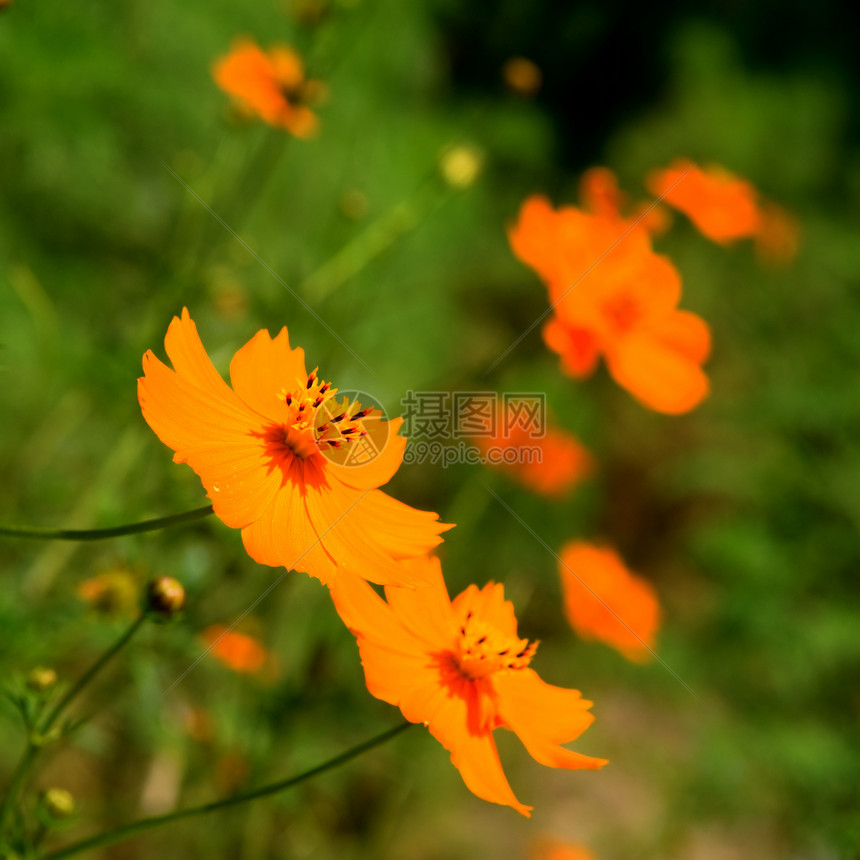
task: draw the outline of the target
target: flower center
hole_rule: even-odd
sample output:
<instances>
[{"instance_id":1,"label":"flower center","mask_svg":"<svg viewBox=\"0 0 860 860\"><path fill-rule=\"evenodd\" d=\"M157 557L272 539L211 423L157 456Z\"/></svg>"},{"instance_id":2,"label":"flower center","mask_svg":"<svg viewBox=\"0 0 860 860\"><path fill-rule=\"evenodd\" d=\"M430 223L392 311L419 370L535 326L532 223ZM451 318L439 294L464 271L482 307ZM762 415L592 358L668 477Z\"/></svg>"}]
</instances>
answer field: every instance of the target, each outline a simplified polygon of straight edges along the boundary
<instances>
[{"instance_id":1,"label":"flower center","mask_svg":"<svg viewBox=\"0 0 860 860\"><path fill-rule=\"evenodd\" d=\"M471 611L466 614L464 622L459 631L456 659L460 672L469 679L476 680L504 669L519 669L527 666L534 654L539 643L517 638L506 634L486 622L477 620Z\"/></svg>"},{"instance_id":2,"label":"flower center","mask_svg":"<svg viewBox=\"0 0 860 860\"><path fill-rule=\"evenodd\" d=\"M613 327L620 332L627 332L637 323L642 316L642 311L636 299L628 294L622 293L606 301L603 305L603 311Z\"/></svg>"},{"instance_id":3,"label":"flower center","mask_svg":"<svg viewBox=\"0 0 860 860\"><path fill-rule=\"evenodd\" d=\"M286 84L279 81L275 84L279 93L287 104L293 108L301 106L306 103L305 88L302 82Z\"/></svg>"},{"instance_id":4,"label":"flower center","mask_svg":"<svg viewBox=\"0 0 860 860\"><path fill-rule=\"evenodd\" d=\"M319 378L316 369L308 375L306 384L289 391L282 389L281 396L290 411L290 416L283 428L284 442L296 456L303 460L318 452L324 453L339 448L367 435L361 420L373 412L373 407L363 408L358 401L350 402L345 396L340 404L335 396L338 390Z\"/></svg>"}]
</instances>

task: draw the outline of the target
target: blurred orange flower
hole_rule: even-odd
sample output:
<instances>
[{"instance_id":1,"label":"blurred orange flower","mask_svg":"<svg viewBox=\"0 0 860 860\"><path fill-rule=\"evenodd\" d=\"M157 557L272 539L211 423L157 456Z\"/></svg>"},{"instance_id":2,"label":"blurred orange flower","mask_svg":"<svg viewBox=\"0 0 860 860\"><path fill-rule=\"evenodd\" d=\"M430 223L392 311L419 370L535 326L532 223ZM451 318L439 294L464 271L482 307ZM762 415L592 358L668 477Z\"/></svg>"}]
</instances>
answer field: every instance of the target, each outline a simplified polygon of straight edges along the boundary
<instances>
[{"instance_id":1,"label":"blurred orange flower","mask_svg":"<svg viewBox=\"0 0 860 860\"><path fill-rule=\"evenodd\" d=\"M380 583L414 584L414 577L400 560L424 554L441 541L439 533L451 527L438 522L437 514L412 509L375 489L389 480L401 464L406 440L396 434L403 420L384 421L379 411L335 396L337 389L305 369L304 350L291 348L286 327L274 339L263 329L234 355L230 366L231 390L211 363L186 308L181 317L172 319L164 343L173 371L148 350L143 359L144 376L138 380L138 394L144 418L160 439L175 451L174 462L187 463L200 476L217 516L229 526L241 529L245 549L258 563L303 571L328 583L343 569Z\"/></svg>"},{"instance_id":2,"label":"blurred orange flower","mask_svg":"<svg viewBox=\"0 0 860 860\"><path fill-rule=\"evenodd\" d=\"M584 377L592 373L601 354L615 380L649 408L669 414L685 413L699 404L707 394L710 386L701 366L711 350L708 325L696 314L676 309L681 295L680 276L668 259L653 252L647 230L642 223L631 223L622 229L616 216L585 213L572 206L554 210L545 197L533 196L523 204L517 224L508 231L513 252L539 274L546 283L554 313L542 329L545 343L562 357L562 370L571 376Z\"/></svg>"},{"instance_id":3,"label":"blurred orange flower","mask_svg":"<svg viewBox=\"0 0 860 860\"><path fill-rule=\"evenodd\" d=\"M529 854L529 860L595 860L595 856L586 848L551 839L538 839Z\"/></svg>"},{"instance_id":4,"label":"blurred orange flower","mask_svg":"<svg viewBox=\"0 0 860 860\"><path fill-rule=\"evenodd\" d=\"M490 583L480 590L474 584L450 601L437 558L410 561L416 577L430 581L428 587L411 590L386 587L384 601L360 578L340 576L330 590L338 613L357 639L369 691L378 698L398 706L408 721L425 724L433 736L446 748L470 791L483 799L512 807L528 817L531 808L517 801L503 773L492 731L502 726L515 732L535 760L550 767L597 769L607 761L576 753L560 745L578 737L592 723L591 702L582 699L579 691L548 685L528 665L538 645L519 638L512 605L504 599L503 585Z\"/></svg>"},{"instance_id":5,"label":"blurred orange flower","mask_svg":"<svg viewBox=\"0 0 860 860\"><path fill-rule=\"evenodd\" d=\"M266 53L250 41L238 41L228 55L215 63L213 70L215 81L222 90L235 98L242 109L258 116L270 125L283 127L297 137L306 138L314 134L318 125L316 116L307 106L321 86L318 82L305 80L302 61L290 47L274 46Z\"/></svg>"},{"instance_id":6,"label":"blurred orange flower","mask_svg":"<svg viewBox=\"0 0 860 860\"><path fill-rule=\"evenodd\" d=\"M201 633L201 638L210 648L213 656L236 672L253 674L259 672L263 668L268 656L265 647L254 637L232 630L220 624L213 624Z\"/></svg>"},{"instance_id":7,"label":"blurred orange flower","mask_svg":"<svg viewBox=\"0 0 860 860\"><path fill-rule=\"evenodd\" d=\"M77 589L78 595L99 612L109 615L132 615L139 610L141 586L132 572L123 568L116 568L96 575L80 583Z\"/></svg>"},{"instance_id":8,"label":"blurred orange flower","mask_svg":"<svg viewBox=\"0 0 860 860\"><path fill-rule=\"evenodd\" d=\"M494 434L477 436L475 440L490 465L503 469L523 485L535 492L550 497L558 497L563 495L593 472L594 462L588 450L573 436L564 431L550 426L541 435L533 437L529 429L513 421L503 423L502 416L498 416Z\"/></svg>"},{"instance_id":9,"label":"blurred orange flower","mask_svg":"<svg viewBox=\"0 0 860 860\"><path fill-rule=\"evenodd\" d=\"M593 167L585 171L581 177L579 191L582 208L586 212L616 219L623 229L635 223L640 226L652 236L662 234L669 227L670 217L666 209L651 202L640 201L626 216L622 214L623 210L629 209L627 195L620 190L615 174L606 167Z\"/></svg>"},{"instance_id":10,"label":"blurred orange flower","mask_svg":"<svg viewBox=\"0 0 860 860\"><path fill-rule=\"evenodd\" d=\"M561 578L565 613L573 629L585 639L597 639L615 648L631 661L644 662L651 659L656 635L660 622L660 609L654 588L650 583L629 571L620 557L613 549L575 541L567 544L561 549L559 570Z\"/></svg>"},{"instance_id":11,"label":"blurred orange flower","mask_svg":"<svg viewBox=\"0 0 860 860\"><path fill-rule=\"evenodd\" d=\"M667 203L687 215L701 233L715 242L726 244L738 239L755 235L760 227L761 214L757 192L752 185L717 166L711 166L704 170L687 160L679 159L668 168L652 171L645 180L648 189Z\"/></svg>"}]
</instances>

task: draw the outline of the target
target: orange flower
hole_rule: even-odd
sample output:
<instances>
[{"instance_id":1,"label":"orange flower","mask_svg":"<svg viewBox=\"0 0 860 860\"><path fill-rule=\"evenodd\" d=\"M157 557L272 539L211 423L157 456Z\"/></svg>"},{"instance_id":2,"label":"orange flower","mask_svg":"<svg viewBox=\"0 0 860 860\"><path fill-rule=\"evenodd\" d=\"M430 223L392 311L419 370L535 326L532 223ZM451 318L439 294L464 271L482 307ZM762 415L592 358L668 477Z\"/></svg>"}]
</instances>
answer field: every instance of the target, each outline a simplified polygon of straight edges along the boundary
<instances>
[{"instance_id":1,"label":"orange flower","mask_svg":"<svg viewBox=\"0 0 860 860\"><path fill-rule=\"evenodd\" d=\"M257 639L242 633L230 629L220 624L215 624L208 627L201 635L204 642L211 648L211 652L217 659L236 672L253 674L259 672L263 667L268 656L265 648Z\"/></svg>"},{"instance_id":2,"label":"orange flower","mask_svg":"<svg viewBox=\"0 0 860 860\"><path fill-rule=\"evenodd\" d=\"M595 860L594 855L586 848L551 839L540 839L534 845L529 855L529 860Z\"/></svg>"},{"instance_id":3,"label":"orange flower","mask_svg":"<svg viewBox=\"0 0 860 860\"><path fill-rule=\"evenodd\" d=\"M291 348L286 327L273 340L265 329L259 332L231 359L232 390L220 377L208 357L186 308L180 318L173 318L164 343L173 371L148 350L143 359L144 376L137 383L143 416L161 440L175 451L174 462L189 464L202 480L217 516L229 526L241 529L246 550L258 563L301 570L330 583L338 572L346 569L379 583L413 584L414 578L401 563L401 559L422 555L440 542L439 533L450 527L438 522L436 514L415 510L374 489L388 481L401 463L406 440L396 434L403 420L383 421L378 410L335 398L337 389L305 369L304 350Z\"/></svg>"},{"instance_id":4,"label":"orange flower","mask_svg":"<svg viewBox=\"0 0 860 860\"><path fill-rule=\"evenodd\" d=\"M580 199L585 212L616 219L622 230L635 223L653 236L661 234L668 228L670 219L667 210L652 203L639 202L627 216L622 216L622 210L627 208L627 195L620 191L615 173L605 167L594 167L585 171L580 180Z\"/></svg>"},{"instance_id":5,"label":"orange flower","mask_svg":"<svg viewBox=\"0 0 860 860\"><path fill-rule=\"evenodd\" d=\"M670 168L652 171L646 179L647 188L656 196L661 197L670 205L687 215L701 233L715 242L726 244L740 238L752 236L759 230L761 216L756 190L747 182L732 175L720 167L712 166L704 170L686 160L677 160Z\"/></svg>"},{"instance_id":6,"label":"orange flower","mask_svg":"<svg viewBox=\"0 0 860 860\"><path fill-rule=\"evenodd\" d=\"M213 69L214 78L219 87L237 100L239 106L249 113L256 114L270 125L284 127L297 137L306 138L314 134L317 128L317 118L306 105L320 86L317 82L305 80L301 58L287 46L274 46L266 53L250 41L239 41L234 46L229 55L216 63Z\"/></svg>"},{"instance_id":7,"label":"orange flower","mask_svg":"<svg viewBox=\"0 0 860 860\"><path fill-rule=\"evenodd\" d=\"M594 546L583 542L570 542L561 549L559 571L561 576L565 613L571 625L582 638L599 640L614 647L630 660L644 662L650 659L660 620L660 609L653 586L627 569L619 555L611 548Z\"/></svg>"},{"instance_id":8,"label":"orange flower","mask_svg":"<svg viewBox=\"0 0 860 860\"><path fill-rule=\"evenodd\" d=\"M504 599L503 585L490 583L480 590L473 584L451 602L449 598L437 558L410 561L418 576L431 582L427 587L413 590L385 588L386 602L357 577L340 576L330 590L338 613L357 638L369 692L378 698L398 706L408 721L425 724L433 735L451 754L451 760L472 792L485 800L511 806L528 817L531 808L517 801L503 773L492 731L502 726L516 733L534 759L547 766L573 769L602 767L607 761L576 753L560 745L578 737L592 723L591 703L582 699L579 691L547 685L528 665L538 645L519 638L512 605Z\"/></svg>"},{"instance_id":9,"label":"orange flower","mask_svg":"<svg viewBox=\"0 0 860 860\"><path fill-rule=\"evenodd\" d=\"M140 597L140 586L132 572L121 567L99 574L80 583L77 589L77 594L97 611L108 615L132 615L139 609Z\"/></svg>"},{"instance_id":10,"label":"orange flower","mask_svg":"<svg viewBox=\"0 0 860 860\"><path fill-rule=\"evenodd\" d=\"M632 223L622 229L616 215L588 214L569 206L555 211L546 199L535 195L523 204L518 222L508 233L514 254L537 271L547 285L554 313L542 331L547 345L562 356L562 370L573 377L591 375L602 353L613 378L648 407L671 415L694 409L708 393L708 380L700 366L710 351L710 334L706 323L697 315L676 309L681 295L680 276L668 259L653 252L645 226Z\"/></svg>"},{"instance_id":11,"label":"orange flower","mask_svg":"<svg viewBox=\"0 0 860 860\"><path fill-rule=\"evenodd\" d=\"M487 462L506 471L522 484L537 493L551 497L562 496L592 472L594 467L593 459L587 450L574 436L553 427L547 427L542 435L533 437L529 429L511 420L506 425L501 414L496 421L495 432L491 435L477 437L476 441L483 452Z\"/></svg>"}]
</instances>

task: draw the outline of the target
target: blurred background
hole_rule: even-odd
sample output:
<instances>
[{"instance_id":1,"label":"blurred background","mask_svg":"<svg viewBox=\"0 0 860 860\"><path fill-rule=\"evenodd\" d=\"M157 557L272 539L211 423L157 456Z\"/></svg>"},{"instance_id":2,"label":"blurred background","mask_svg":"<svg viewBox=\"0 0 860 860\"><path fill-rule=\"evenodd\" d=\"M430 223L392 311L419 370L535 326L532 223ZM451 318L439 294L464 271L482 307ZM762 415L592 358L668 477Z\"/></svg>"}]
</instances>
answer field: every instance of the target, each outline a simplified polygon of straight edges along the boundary
<instances>
[{"instance_id":1,"label":"blurred background","mask_svg":"<svg viewBox=\"0 0 860 860\"><path fill-rule=\"evenodd\" d=\"M218 369L260 328L288 330L327 380L371 393L394 415L408 390L541 391L557 423L580 438L598 462L594 476L562 501L550 501L481 466L404 465L387 490L456 524L441 552L451 595L473 582L502 581L517 609L521 635L542 640L533 666L551 683L579 688L594 703L595 722L574 748L612 760L600 773L551 771L535 763L512 736L498 738L504 766L519 799L536 807L531 821L472 796L438 744L420 729L297 789L212 818L179 824L93 857L395 858L529 857L541 836L587 846L599 859L860 858L860 584L860 395L860 118L857 16L840 3L668 3L655 8L620 2L323 0L94 4L12 0L0 14L0 524L95 528L188 510L207 503L198 479L160 443L141 418L135 384L144 350L161 348L168 322L187 305ZM0 677L10 683L40 664L72 679L122 632L133 612L135 589L153 575L175 575L190 593L182 622L146 630L76 710L93 716L68 744L47 753L32 787L60 786L73 792L80 812L55 845L145 815L199 803L298 772L400 721L400 713L366 693L356 647L319 584L300 574L287 576L238 628L266 649L261 670L241 673L210 656L165 696L165 691L204 650L210 625L232 623L278 575L246 557L238 533L211 518L189 526L91 544L0 541ZM656 245L682 272L685 308L702 315L713 327L712 396L692 414L674 418L647 411L601 371L581 383L564 377L536 328L488 373L487 369L546 308L546 290L510 252L504 231L529 193L575 204L581 171L606 164L633 199L644 199L644 174L681 156L725 166L793 214L801 225L800 253L788 266L763 264L748 241L724 249L705 240L680 216ZM665 615L656 650L695 695L656 662L636 666L604 645L579 641L563 619L556 560L487 492L487 483L554 549L572 538L608 540L658 591ZM293 45L328 89L317 137L307 142L239 115L212 81L211 66L242 36ZM0 702L0 784L5 785L25 741L16 713ZM476 178L439 170L451 146L466 146L482 167ZM528 57L541 77L517 88L502 72L511 57Z\"/></svg>"}]
</instances>

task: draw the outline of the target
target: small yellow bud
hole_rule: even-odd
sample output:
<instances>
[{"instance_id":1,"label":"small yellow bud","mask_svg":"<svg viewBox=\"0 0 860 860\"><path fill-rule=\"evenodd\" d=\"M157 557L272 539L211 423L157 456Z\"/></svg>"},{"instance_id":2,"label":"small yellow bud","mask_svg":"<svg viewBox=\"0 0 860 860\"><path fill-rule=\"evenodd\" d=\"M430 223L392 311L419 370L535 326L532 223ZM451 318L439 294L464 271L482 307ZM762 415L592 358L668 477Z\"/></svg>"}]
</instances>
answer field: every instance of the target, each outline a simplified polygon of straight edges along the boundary
<instances>
[{"instance_id":1,"label":"small yellow bud","mask_svg":"<svg viewBox=\"0 0 860 860\"><path fill-rule=\"evenodd\" d=\"M181 612L185 605L185 591L182 585L176 579L169 577L160 577L151 581L147 586L145 607L147 611L164 619L168 619Z\"/></svg>"},{"instance_id":2,"label":"small yellow bud","mask_svg":"<svg viewBox=\"0 0 860 860\"><path fill-rule=\"evenodd\" d=\"M440 159L440 169L443 177L450 186L463 189L470 187L477 179L483 167L483 154L476 147L468 145L457 145L447 150Z\"/></svg>"},{"instance_id":3,"label":"small yellow bud","mask_svg":"<svg viewBox=\"0 0 860 860\"><path fill-rule=\"evenodd\" d=\"M42 805L50 817L57 820L65 819L71 816L75 811L75 803L73 795L67 790L59 788L52 788L45 791L41 798Z\"/></svg>"},{"instance_id":4,"label":"small yellow bud","mask_svg":"<svg viewBox=\"0 0 860 860\"><path fill-rule=\"evenodd\" d=\"M42 667L35 667L29 674L26 681L27 686L31 691L39 693L45 692L53 687L56 683L58 679L56 671L50 668Z\"/></svg>"}]
</instances>

